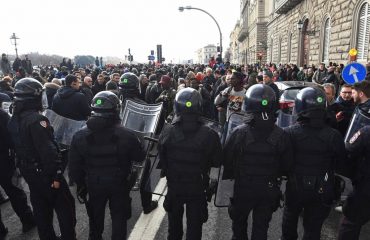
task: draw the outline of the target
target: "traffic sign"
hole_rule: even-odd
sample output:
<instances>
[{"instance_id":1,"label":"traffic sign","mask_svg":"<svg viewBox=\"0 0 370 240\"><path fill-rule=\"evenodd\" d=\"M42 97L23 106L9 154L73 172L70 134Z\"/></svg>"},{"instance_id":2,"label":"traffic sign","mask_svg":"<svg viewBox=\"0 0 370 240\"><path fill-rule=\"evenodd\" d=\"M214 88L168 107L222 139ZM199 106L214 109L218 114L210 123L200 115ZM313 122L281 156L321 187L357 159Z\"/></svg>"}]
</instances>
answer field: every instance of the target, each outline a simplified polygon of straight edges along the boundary
<instances>
[{"instance_id":1,"label":"traffic sign","mask_svg":"<svg viewBox=\"0 0 370 240\"><path fill-rule=\"evenodd\" d=\"M342 77L344 81L348 84L354 84L354 83L363 81L366 77L366 69L362 64L358 63L353 63L349 64L343 69L342 73Z\"/></svg>"},{"instance_id":2,"label":"traffic sign","mask_svg":"<svg viewBox=\"0 0 370 240\"><path fill-rule=\"evenodd\" d=\"M153 61L155 60L155 56L151 55L149 55L148 58L148 60Z\"/></svg>"}]
</instances>

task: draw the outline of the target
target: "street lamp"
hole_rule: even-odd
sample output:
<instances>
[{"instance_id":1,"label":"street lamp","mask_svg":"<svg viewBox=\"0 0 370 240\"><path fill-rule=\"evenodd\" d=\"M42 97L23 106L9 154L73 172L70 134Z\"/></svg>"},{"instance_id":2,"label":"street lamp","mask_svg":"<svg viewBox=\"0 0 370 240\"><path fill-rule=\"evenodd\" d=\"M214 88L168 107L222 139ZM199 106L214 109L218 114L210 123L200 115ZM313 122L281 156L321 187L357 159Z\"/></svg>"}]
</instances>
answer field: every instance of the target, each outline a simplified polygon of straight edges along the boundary
<instances>
[{"instance_id":1,"label":"street lamp","mask_svg":"<svg viewBox=\"0 0 370 240\"><path fill-rule=\"evenodd\" d=\"M304 32L302 33L305 35L314 36L316 32L315 30L307 30L307 27L306 27ZM304 24L302 20L300 19L297 24L297 27L300 32L302 31L303 27Z\"/></svg>"},{"instance_id":2,"label":"street lamp","mask_svg":"<svg viewBox=\"0 0 370 240\"><path fill-rule=\"evenodd\" d=\"M13 45L15 46L16 58L18 58L17 42L17 39L20 39L14 34L16 33L13 33L10 38L12 45Z\"/></svg>"},{"instance_id":3,"label":"street lamp","mask_svg":"<svg viewBox=\"0 0 370 240\"><path fill-rule=\"evenodd\" d=\"M221 63L222 61L222 49L223 51L222 42L222 33L219 25L215 18L209 13L206 11L202 9L189 6L182 7L182 6L177 9L181 12L182 12L186 9L187 10L197 10L201 11L205 13L213 19L217 26L219 31L220 39L220 53Z\"/></svg>"},{"instance_id":4,"label":"street lamp","mask_svg":"<svg viewBox=\"0 0 370 240\"><path fill-rule=\"evenodd\" d=\"M297 27L299 31L301 31L303 27L303 23L301 19L300 19L297 24Z\"/></svg>"}]
</instances>

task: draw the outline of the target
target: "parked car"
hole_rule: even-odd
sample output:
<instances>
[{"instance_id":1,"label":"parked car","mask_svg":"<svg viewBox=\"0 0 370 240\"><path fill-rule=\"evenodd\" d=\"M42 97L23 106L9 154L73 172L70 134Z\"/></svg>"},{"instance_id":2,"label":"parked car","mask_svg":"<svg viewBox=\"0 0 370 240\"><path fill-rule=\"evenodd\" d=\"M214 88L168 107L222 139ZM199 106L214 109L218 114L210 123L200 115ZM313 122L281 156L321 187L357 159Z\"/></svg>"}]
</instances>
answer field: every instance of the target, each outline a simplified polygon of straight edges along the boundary
<instances>
[{"instance_id":1,"label":"parked car","mask_svg":"<svg viewBox=\"0 0 370 240\"><path fill-rule=\"evenodd\" d=\"M282 81L280 82L275 82L279 89L280 93L280 97L279 102L280 108L277 120L277 125L281 127L287 127L295 123L297 117L294 113L294 102L297 95L300 90L306 87L310 87L317 86L317 84L312 82L296 81Z\"/></svg>"}]
</instances>

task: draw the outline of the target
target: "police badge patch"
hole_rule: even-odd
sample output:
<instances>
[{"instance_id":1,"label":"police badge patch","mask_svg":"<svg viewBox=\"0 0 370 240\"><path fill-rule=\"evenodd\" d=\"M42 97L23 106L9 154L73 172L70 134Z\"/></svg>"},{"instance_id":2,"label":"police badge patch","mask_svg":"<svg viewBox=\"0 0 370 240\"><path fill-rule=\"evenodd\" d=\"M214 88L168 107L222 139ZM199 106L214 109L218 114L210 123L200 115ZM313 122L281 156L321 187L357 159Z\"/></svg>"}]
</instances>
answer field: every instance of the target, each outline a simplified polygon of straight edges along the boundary
<instances>
[{"instance_id":1,"label":"police badge patch","mask_svg":"<svg viewBox=\"0 0 370 240\"><path fill-rule=\"evenodd\" d=\"M40 125L45 128L46 128L48 124L47 123L46 121L40 121Z\"/></svg>"},{"instance_id":2,"label":"police badge patch","mask_svg":"<svg viewBox=\"0 0 370 240\"><path fill-rule=\"evenodd\" d=\"M361 134L360 130L359 132L358 130L352 137L349 142L351 144L353 144Z\"/></svg>"}]
</instances>

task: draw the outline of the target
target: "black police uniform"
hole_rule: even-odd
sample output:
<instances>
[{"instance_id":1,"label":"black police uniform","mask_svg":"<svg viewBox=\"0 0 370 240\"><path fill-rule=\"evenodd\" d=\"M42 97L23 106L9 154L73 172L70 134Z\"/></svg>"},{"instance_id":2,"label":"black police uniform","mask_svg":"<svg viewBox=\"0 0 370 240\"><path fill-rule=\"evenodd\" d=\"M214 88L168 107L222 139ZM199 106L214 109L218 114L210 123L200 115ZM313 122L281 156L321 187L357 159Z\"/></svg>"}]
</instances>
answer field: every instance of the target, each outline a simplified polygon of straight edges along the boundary
<instances>
[{"instance_id":1,"label":"black police uniform","mask_svg":"<svg viewBox=\"0 0 370 240\"><path fill-rule=\"evenodd\" d=\"M238 240L243 240L248 239L247 227L249 214L253 210L253 223L251 239L260 240L267 239L267 233L273 212L280 206L281 193L280 189L281 177L290 167L293 159L290 140L282 129L275 125L274 109L276 105L275 94L271 88L261 84L257 84L248 89L243 107L246 112L246 122L234 130L228 138L224 147L224 157L223 162L224 168L223 179L235 179L234 192L229 209L229 214L232 221L233 239Z\"/></svg>"},{"instance_id":2,"label":"black police uniform","mask_svg":"<svg viewBox=\"0 0 370 240\"><path fill-rule=\"evenodd\" d=\"M135 101L141 103L145 104L147 103L139 98L140 91L139 84L139 78L134 74L129 72L123 74L120 79L119 86L119 98L123 104L126 99ZM150 213L153 209L157 208L158 204L157 201L152 201L152 193L147 191L145 188L146 184L141 184L140 189L140 195L143 209L145 214ZM142 183L148 183L150 173L150 169L151 163L148 157L143 173L142 178Z\"/></svg>"},{"instance_id":3,"label":"black police uniform","mask_svg":"<svg viewBox=\"0 0 370 240\"><path fill-rule=\"evenodd\" d=\"M201 123L198 114L201 108L200 102L201 96L196 90L190 88L186 88L177 93L175 100L175 109L176 117L172 125L165 127L160 136L158 146L160 161L159 165L167 179L168 191L163 205L168 214L169 225L168 232L168 240L178 240L182 239L183 231L183 222L184 205L186 205L187 227L186 239L191 240L200 240L202 235L202 224L206 222L208 218L208 214L206 196L205 192L209 185L209 172L211 167L218 167L221 153L221 146L218 134ZM185 108L194 109L193 113L187 113Z\"/></svg>"},{"instance_id":4,"label":"black police uniform","mask_svg":"<svg viewBox=\"0 0 370 240\"><path fill-rule=\"evenodd\" d=\"M334 172L339 165L343 163L346 155L342 136L338 131L325 125L326 109L325 94L321 89L308 87L299 92L295 101L295 104L298 115L298 124L284 129L291 139L294 155L294 165L292 170L289 174L285 195L285 206L283 215L282 232L282 240L288 240L297 239L297 227L298 219L302 211L304 211L303 220L304 233L303 240L320 239L321 230L323 222L329 215L332 203L335 198L334 182Z\"/></svg>"},{"instance_id":5,"label":"black police uniform","mask_svg":"<svg viewBox=\"0 0 370 240\"><path fill-rule=\"evenodd\" d=\"M8 128L13 140L18 161L18 166L22 175L29 186L31 201L38 230L40 240L52 240L56 238L53 226L53 211L56 211L59 223L61 234L63 239L75 239L75 228L76 220L74 199L63 176L63 165L58 155L58 147L54 141L53 130L47 118L40 114L38 111L41 107L41 98L42 86L36 79L25 78L18 81L15 87L15 97L13 115L9 123ZM60 186L58 189L51 186L55 182L59 182Z\"/></svg>"},{"instance_id":6,"label":"black police uniform","mask_svg":"<svg viewBox=\"0 0 370 240\"><path fill-rule=\"evenodd\" d=\"M1 213L1 208L0 211L0 240L4 240L6 235L7 235L8 231L8 230L5 226L2 220Z\"/></svg>"},{"instance_id":7,"label":"black police uniform","mask_svg":"<svg viewBox=\"0 0 370 240\"><path fill-rule=\"evenodd\" d=\"M15 162L13 154L10 154L10 150L14 147L7 127L9 119L9 115L4 111L0 108L0 138L3 142L0 146L0 186L4 189L10 200L12 206L17 215L19 216L21 221L23 224L23 231L25 232L29 230L35 225L31 208L27 205L27 197L24 191L20 189L13 185L12 181L12 177L15 170Z\"/></svg>"},{"instance_id":8,"label":"black police uniform","mask_svg":"<svg viewBox=\"0 0 370 240\"><path fill-rule=\"evenodd\" d=\"M348 143L346 143L346 148L350 156L347 163L347 168L352 169L352 170L349 176L352 180L353 186L353 192L348 197L343 207L344 217L339 228L339 233L338 240L358 240L361 232L361 227L370 220L370 144L370 126L365 126L356 133L354 135Z\"/></svg>"},{"instance_id":9,"label":"black police uniform","mask_svg":"<svg viewBox=\"0 0 370 240\"><path fill-rule=\"evenodd\" d=\"M120 125L118 116L120 104L118 99L114 93L107 91L102 91L94 97L92 106L93 110L92 116L87 122L87 128L82 129L74 135L69 153L69 164L70 174L75 180L79 189L87 188L89 196L89 205L90 215L93 219L94 226L92 240L102 239L102 234L104 229L105 207L108 201L112 220L112 240L119 240L126 239L127 231L127 221L131 215L131 199L129 195L130 188L128 180L131 172L132 162L143 162L144 156L140 142L134 134ZM102 110L101 115L96 107L100 101L103 108L105 103L114 102L118 106L115 113L110 116L109 110Z\"/></svg>"}]
</instances>

